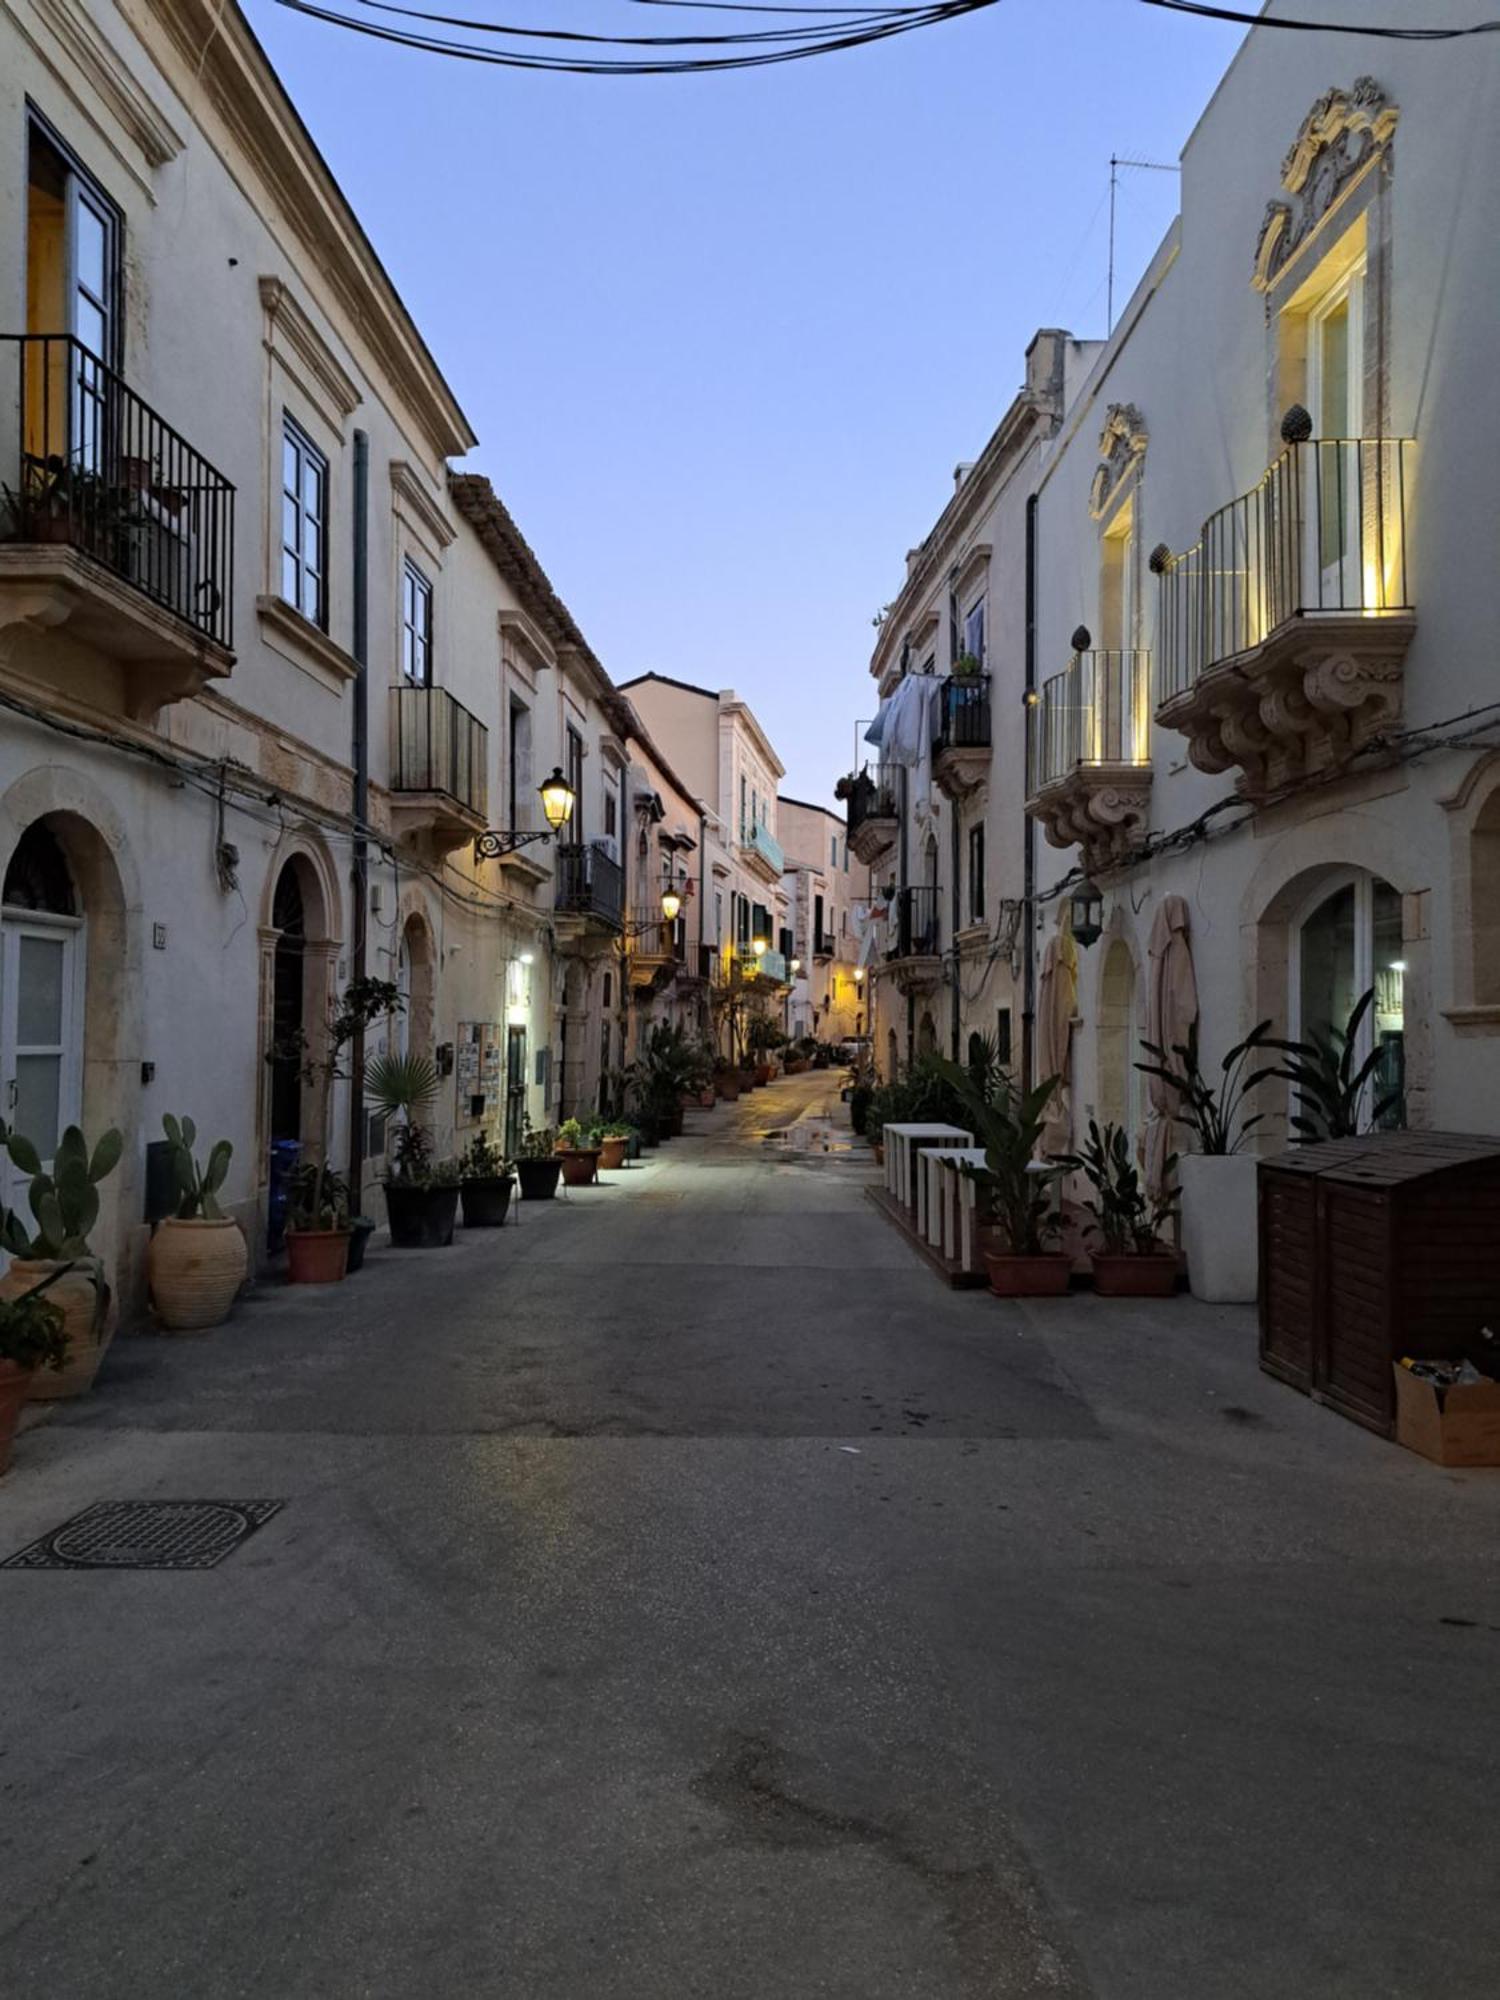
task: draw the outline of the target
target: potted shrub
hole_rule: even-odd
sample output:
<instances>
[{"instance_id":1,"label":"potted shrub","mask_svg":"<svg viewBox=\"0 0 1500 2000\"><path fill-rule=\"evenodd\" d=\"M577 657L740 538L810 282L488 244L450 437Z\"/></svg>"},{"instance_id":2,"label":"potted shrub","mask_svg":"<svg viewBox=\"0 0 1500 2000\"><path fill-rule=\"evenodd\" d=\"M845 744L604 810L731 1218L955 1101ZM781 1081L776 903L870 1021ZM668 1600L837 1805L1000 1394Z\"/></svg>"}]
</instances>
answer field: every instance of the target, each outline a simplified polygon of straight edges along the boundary
<instances>
[{"instance_id":1,"label":"potted shrub","mask_svg":"<svg viewBox=\"0 0 1500 2000\"><path fill-rule=\"evenodd\" d=\"M967 651L962 651L952 661L951 678L963 681L970 681L978 679L982 672L982 663L976 655Z\"/></svg>"},{"instance_id":2,"label":"potted shrub","mask_svg":"<svg viewBox=\"0 0 1500 2000\"><path fill-rule=\"evenodd\" d=\"M1086 1143L1081 1153L1065 1158L1065 1170L1083 1172L1093 1194L1086 1205L1102 1247L1092 1256L1094 1285L1100 1295L1166 1297L1175 1291L1179 1258L1162 1239L1162 1231L1176 1212L1175 1157L1164 1163L1162 1191L1149 1196L1132 1153L1128 1131L1110 1122L1102 1128L1090 1118Z\"/></svg>"},{"instance_id":3,"label":"potted shrub","mask_svg":"<svg viewBox=\"0 0 1500 2000\"><path fill-rule=\"evenodd\" d=\"M91 1151L78 1127L69 1126L59 1138L49 1173L44 1171L36 1146L21 1134L0 1129L13 1163L31 1177L28 1199L36 1227L30 1234L15 1210L7 1210L0 1231L0 1244L13 1259L0 1284L0 1301L11 1301L31 1293L42 1279L49 1279L49 1302L61 1312L68 1356L60 1370L50 1370L31 1384L32 1398L45 1399L83 1394L91 1387L117 1324L116 1304L101 1261L91 1251L87 1240L99 1214L98 1184L114 1169L123 1152L122 1134L111 1128Z\"/></svg>"},{"instance_id":4,"label":"potted shrub","mask_svg":"<svg viewBox=\"0 0 1500 2000\"><path fill-rule=\"evenodd\" d=\"M952 1089L963 1103L966 1123L985 1153L984 1166L965 1166L961 1170L978 1183L992 1224L991 1237L981 1245L993 1292L1001 1296L1047 1296L1067 1293L1070 1276L1069 1258L1055 1247L1062 1225L1052 1196L1061 1168L1038 1158L1048 1107L1057 1084L1051 1077L1026 1093L1001 1078L993 1100L983 1094L966 1068L936 1057L930 1061L934 1076Z\"/></svg>"},{"instance_id":5,"label":"potted shrub","mask_svg":"<svg viewBox=\"0 0 1500 2000\"><path fill-rule=\"evenodd\" d=\"M61 1271L48 1274L23 1291L0 1302L0 1476L8 1469L19 1413L43 1370L58 1374L66 1364L69 1352L63 1309L45 1295L70 1268L65 1264Z\"/></svg>"},{"instance_id":6,"label":"potted shrub","mask_svg":"<svg viewBox=\"0 0 1500 2000\"><path fill-rule=\"evenodd\" d=\"M725 1058L718 1057L714 1066L714 1083L717 1096L722 1101L736 1102L741 1094L741 1085L738 1069L731 1066Z\"/></svg>"},{"instance_id":7,"label":"potted shrub","mask_svg":"<svg viewBox=\"0 0 1500 2000\"><path fill-rule=\"evenodd\" d=\"M631 1126L623 1121L613 1121L603 1126L597 1135L600 1152L599 1166L602 1171L616 1171L624 1166L633 1134Z\"/></svg>"},{"instance_id":8,"label":"potted shrub","mask_svg":"<svg viewBox=\"0 0 1500 2000\"><path fill-rule=\"evenodd\" d=\"M166 1114L163 1119L178 1196L177 1213L158 1222L148 1250L149 1287L160 1326L168 1332L202 1331L223 1323L248 1272L248 1255L238 1221L224 1214L216 1197L226 1178L232 1154L231 1142L221 1139L211 1147L206 1166L200 1167L193 1152L197 1132L193 1119Z\"/></svg>"},{"instance_id":9,"label":"potted shrub","mask_svg":"<svg viewBox=\"0 0 1500 2000\"><path fill-rule=\"evenodd\" d=\"M1361 1025L1374 1003L1373 987L1358 1000L1343 1029L1331 1028L1327 1037L1313 1032L1302 1042L1268 1039L1264 1045L1286 1058L1280 1066L1264 1074L1292 1085L1297 1097L1288 1118L1296 1144L1359 1136L1392 1122L1404 1125L1404 1098L1400 1086L1378 1094L1378 1071L1388 1052L1377 1042L1360 1064L1356 1064Z\"/></svg>"},{"instance_id":10,"label":"potted shrub","mask_svg":"<svg viewBox=\"0 0 1500 2000\"><path fill-rule=\"evenodd\" d=\"M492 1145L488 1136L482 1131L473 1138L461 1159L459 1188L464 1226L468 1228L504 1226L516 1178L501 1152Z\"/></svg>"},{"instance_id":11,"label":"potted shrub","mask_svg":"<svg viewBox=\"0 0 1500 2000\"><path fill-rule=\"evenodd\" d=\"M528 1118L515 1162L522 1201L549 1200L555 1195L562 1168L561 1156L556 1153L557 1134L552 1127L532 1128Z\"/></svg>"},{"instance_id":12,"label":"potted shrub","mask_svg":"<svg viewBox=\"0 0 1500 2000\"><path fill-rule=\"evenodd\" d=\"M1190 1130L1196 1148L1179 1156L1177 1166L1183 1247L1192 1295L1208 1302L1254 1302L1257 1295L1258 1261L1257 1166L1255 1154L1241 1149L1265 1113L1244 1114L1250 1093L1276 1073L1272 1068L1249 1069L1252 1061L1276 1046L1269 1040L1270 1021L1261 1022L1223 1057L1216 1082L1207 1080L1200 1065L1198 1027L1195 1020L1184 1042L1168 1050L1147 1041L1141 1045L1151 1060L1135 1067L1166 1086L1172 1119Z\"/></svg>"},{"instance_id":13,"label":"potted shrub","mask_svg":"<svg viewBox=\"0 0 1500 2000\"><path fill-rule=\"evenodd\" d=\"M378 1057L365 1068L365 1095L377 1108L398 1121L394 1160L383 1184L392 1247L433 1248L451 1246L456 1221L460 1183L457 1169L449 1162L434 1162L431 1136L418 1117L437 1094L439 1075L431 1059L420 1054L390 1052Z\"/></svg>"},{"instance_id":14,"label":"potted shrub","mask_svg":"<svg viewBox=\"0 0 1500 2000\"><path fill-rule=\"evenodd\" d=\"M561 1164L563 1183L570 1187L588 1186L596 1179L600 1153L599 1147L591 1142L591 1135L577 1118L569 1118L559 1128L556 1145Z\"/></svg>"},{"instance_id":15,"label":"potted shrub","mask_svg":"<svg viewBox=\"0 0 1500 2000\"><path fill-rule=\"evenodd\" d=\"M314 1135L315 1157L300 1164L291 1181L286 1236L289 1282L297 1283L340 1282L347 1271L351 1234L349 1192L345 1181L328 1164L334 1083L344 1077L343 1052L371 1023L398 1013L402 1004L396 983L364 977L350 982L325 1024L321 1048L315 1049L301 1027L267 1053L267 1062L292 1058L310 1092L310 1126Z\"/></svg>"}]
</instances>

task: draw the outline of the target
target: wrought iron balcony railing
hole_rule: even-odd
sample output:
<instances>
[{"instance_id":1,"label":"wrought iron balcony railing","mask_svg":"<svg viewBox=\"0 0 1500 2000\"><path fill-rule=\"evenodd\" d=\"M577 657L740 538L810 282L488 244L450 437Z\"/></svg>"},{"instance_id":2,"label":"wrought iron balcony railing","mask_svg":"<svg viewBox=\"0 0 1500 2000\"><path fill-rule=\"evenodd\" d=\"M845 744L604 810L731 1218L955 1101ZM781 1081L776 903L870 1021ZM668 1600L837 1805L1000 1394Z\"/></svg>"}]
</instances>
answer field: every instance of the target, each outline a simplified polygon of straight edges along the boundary
<instances>
[{"instance_id":1,"label":"wrought iron balcony railing","mask_svg":"<svg viewBox=\"0 0 1500 2000\"><path fill-rule=\"evenodd\" d=\"M948 750L987 749L991 747L991 677L987 674L949 677L943 682L933 749L938 753Z\"/></svg>"},{"instance_id":2,"label":"wrought iron balcony railing","mask_svg":"<svg viewBox=\"0 0 1500 2000\"><path fill-rule=\"evenodd\" d=\"M1289 443L1254 488L1211 515L1193 549L1152 559L1162 579L1159 700L1167 705L1218 664L1250 652L1291 619L1331 614L1370 616L1411 611L1405 550L1407 484L1414 441L1407 438L1320 438Z\"/></svg>"},{"instance_id":3,"label":"wrought iron balcony railing","mask_svg":"<svg viewBox=\"0 0 1500 2000\"><path fill-rule=\"evenodd\" d=\"M863 771L853 779L847 803L847 829L851 841L869 821L894 821L897 814L897 790L894 774L881 767L875 772Z\"/></svg>"},{"instance_id":4,"label":"wrought iron balcony railing","mask_svg":"<svg viewBox=\"0 0 1500 2000\"><path fill-rule=\"evenodd\" d=\"M1100 766L1147 766L1150 755L1150 653L1143 651L1108 649L1076 653L1066 669L1048 679L1028 709L1028 796L1032 798L1080 770Z\"/></svg>"},{"instance_id":5,"label":"wrought iron balcony railing","mask_svg":"<svg viewBox=\"0 0 1500 2000\"><path fill-rule=\"evenodd\" d=\"M641 957L683 961L687 956L685 919L681 916L670 920L662 916L659 906L647 903L633 906L631 912L632 950Z\"/></svg>"},{"instance_id":6,"label":"wrought iron balcony railing","mask_svg":"<svg viewBox=\"0 0 1500 2000\"><path fill-rule=\"evenodd\" d=\"M764 825L757 821L749 824L742 836L742 843L766 861L779 875L784 869L784 851L779 843Z\"/></svg>"},{"instance_id":7,"label":"wrought iron balcony railing","mask_svg":"<svg viewBox=\"0 0 1500 2000\"><path fill-rule=\"evenodd\" d=\"M937 955L940 949L939 892L937 886L909 886L898 891L892 915L892 929L887 948L887 958L894 959Z\"/></svg>"},{"instance_id":8,"label":"wrought iron balcony railing","mask_svg":"<svg viewBox=\"0 0 1500 2000\"><path fill-rule=\"evenodd\" d=\"M813 951L816 958L830 959L836 955L837 943L833 932L824 931L817 934L814 940Z\"/></svg>"},{"instance_id":9,"label":"wrought iron balcony railing","mask_svg":"<svg viewBox=\"0 0 1500 2000\"><path fill-rule=\"evenodd\" d=\"M558 911L595 917L616 927L621 926L623 913L623 872L619 864L599 842L562 844L558 849L554 906Z\"/></svg>"},{"instance_id":10,"label":"wrought iron balcony railing","mask_svg":"<svg viewBox=\"0 0 1500 2000\"><path fill-rule=\"evenodd\" d=\"M483 818L487 811L488 729L445 689L403 684L392 688L391 782L394 793L440 793L472 815Z\"/></svg>"},{"instance_id":11,"label":"wrought iron balcony railing","mask_svg":"<svg viewBox=\"0 0 1500 2000\"><path fill-rule=\"evenodd\" d=\"M234 486L95 355L70 335L0 335L15 393L0 395L0 480L0 542L65 545L93 559L135 591L191 626L205 640L229 652L233 643Z\"/></svg>"}]
</instances>

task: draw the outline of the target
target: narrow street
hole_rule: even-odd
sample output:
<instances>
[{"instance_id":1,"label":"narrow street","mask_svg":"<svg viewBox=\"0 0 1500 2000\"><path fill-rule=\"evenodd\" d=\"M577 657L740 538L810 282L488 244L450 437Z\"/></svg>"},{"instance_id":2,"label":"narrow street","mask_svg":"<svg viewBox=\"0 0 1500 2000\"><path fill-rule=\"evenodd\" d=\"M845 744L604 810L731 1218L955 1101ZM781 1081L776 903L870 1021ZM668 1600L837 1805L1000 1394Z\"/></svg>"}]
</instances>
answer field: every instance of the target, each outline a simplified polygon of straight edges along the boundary
<instances>
[{"instance_id":1,"label":"narrow street","mask_svg":"<svg viewBox=\"0 0 1500 2000\"><path fill-rule=\"evenodd\" d=\"M1019 1305L943 1289L865 1199L869 1154L851 1147L834 1075L813 1072L705 1114L642 1165L439 1254L373 1250L364 1274L328 1291L263 1286L209 1339L117 1341L97 1392L28 1427L0 1496L0 1558L102 1498L280 1500L282 1509L220 1567L194 1574L0 1572L1 1991L31 2000L174 1996L515 1995L517 2000L1095 1995L1117 2000L1493 1995L1500 1946L1491 1815L1500 1751L1453 1726L1492 1711L1500 1657L1500 1475L1444 1472L1366 1434L1258 1374L1251 1311L1093 1300Z\"/></svg>"}]
</instances>

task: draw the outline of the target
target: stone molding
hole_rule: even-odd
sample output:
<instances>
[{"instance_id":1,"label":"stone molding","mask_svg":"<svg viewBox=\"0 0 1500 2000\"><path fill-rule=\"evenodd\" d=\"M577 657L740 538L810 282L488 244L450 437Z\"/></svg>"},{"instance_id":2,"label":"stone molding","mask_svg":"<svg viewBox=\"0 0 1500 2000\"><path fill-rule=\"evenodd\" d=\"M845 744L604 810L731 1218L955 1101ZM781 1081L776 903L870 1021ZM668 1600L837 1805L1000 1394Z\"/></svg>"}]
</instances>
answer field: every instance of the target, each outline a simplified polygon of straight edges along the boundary
<instances>
[{"instance_id":1,"label":"stone molding","mask_svg":"<svg viewBox=\"0 0 1500 2000\"><path fill-rule=\"evenodd\" d=\"M271 275L261 275L257 285L268 323L266 344L270 352L286 362L299 361L333 407L339 428L362 400L358 386L284 280Z\"/></svg>"},{"instance_id":2,"label":"stone molding","mask_svg":"<svg viewBox=\"0 0 1500 2000\"><path fill-rule=\"evenodd\" d=\"M186 142L155 98L151 96L125 62L119 50L100 33L83 8L67 0L30 0L29 9L18 9L6 0L5 10L33 46L48 59L37 43L27 12L46 27L87 86L138 148L150 169L162 167L183 152Z\"/></svg>"},{"instance_id":3,"label":"stone molding","mask_svg":"<svg viewBox=\"0 0 1500 2000\"><path fill-rule=\"evenodd\" d=\"M413 466L405 460L394 459L389 463L394 511L417 531L425 535L439 555L453 542L456 530Z\"/></svg>"},{"instance_id":4,"label":"stone molding","mask_svg":"<svg viewBox=\"0 0 1500 2000\"><path fill-rule=\"evenodd\" d=\"M1348 92L1335 88L1324 93L1309 111L1281 167L1281 182L1289 199L1276 198L1268 204L1256 247L1252 282L1258 291L1269 291L1288 262L1313 234L1351 186L1385 152L1399 119L1399 111L1374 79L1364 75Z\"/></svg>"},{"instance_id":5,"label":"stone molding","mask_svg":"<svg viewBox=\"0 0 1500 2000\"><path fill-rule=\"evenodd\" d=\"M1104 872L1123 863L1144 838L1149 828L1152 775L1150 767L1115 763L1077 766L1065 776L1044 787L1027 802L1027 811L1041 824L1050 845L1063 849L1077 845L1086 872Z\"/></svg>"},{"instance_id":6,"label":"stone molding","mask_svg":"<svg viewBox=\"0 0 1500 2000\"><path fill-rule=\"evenodd\" d=\"M1091 484L1089 503L1091 517L1095 520L1102 518L1144 456L1150 437L1141 413L1135 404L1114 403L1109 405L1099 441L1101 460Z\"/></svg>"}]
</instances>

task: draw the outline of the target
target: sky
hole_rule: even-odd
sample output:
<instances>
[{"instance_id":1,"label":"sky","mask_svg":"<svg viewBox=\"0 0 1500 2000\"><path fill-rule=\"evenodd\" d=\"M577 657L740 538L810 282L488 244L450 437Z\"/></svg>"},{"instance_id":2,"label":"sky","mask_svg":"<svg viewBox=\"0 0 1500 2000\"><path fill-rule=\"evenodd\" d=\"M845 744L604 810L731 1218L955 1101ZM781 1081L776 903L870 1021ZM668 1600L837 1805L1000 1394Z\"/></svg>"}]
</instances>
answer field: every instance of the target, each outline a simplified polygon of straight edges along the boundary
<instances>
[{"instance_id":1,"label":"sky","mask_svg":"<svg viewBox=\"0 0 1500 2000\"><path fill-rule=\"evenodd\" d=\"M567 77L480 67L382 45L257 0L246 10L481 440L465 464L490 475L614 680L653 670L748 699L787 767L783 791L822 804L855 757L855 719L872 713L872 617L900 589L906 550L923 539L951 492L954 464L975 457L1022 382L1025 345L1044 324L1094 338L1105 332L1109 155L1173 162L1239 42L1241 30L1120 0L1016 0L876 46L743 74L653 78ZM667 14L622 0L472 0L455 14L645 34L741 25L732 15ZM1175 174L1123 171L1117 201L1116 304L1129 292L1176 209Z\"/></svg>"}]
</instances>

